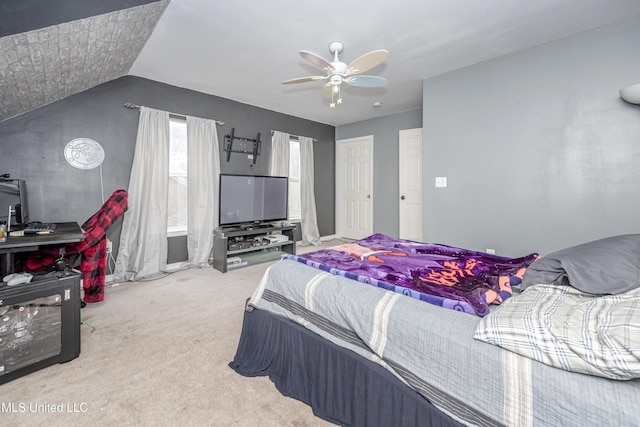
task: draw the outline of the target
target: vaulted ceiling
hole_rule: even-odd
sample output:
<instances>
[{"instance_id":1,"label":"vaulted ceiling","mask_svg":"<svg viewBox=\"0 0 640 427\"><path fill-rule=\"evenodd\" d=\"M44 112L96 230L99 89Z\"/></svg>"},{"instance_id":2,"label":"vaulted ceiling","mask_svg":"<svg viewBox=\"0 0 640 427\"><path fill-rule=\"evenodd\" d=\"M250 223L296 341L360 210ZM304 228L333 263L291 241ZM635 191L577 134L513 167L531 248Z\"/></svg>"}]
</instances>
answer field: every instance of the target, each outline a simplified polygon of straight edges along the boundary
<instances>
[{"instance_id":1,"label":"vaulted ceiling","mask_svg":"<svg viewBox=\"0 0 640 427\"><path fill-rule=\"evenodd\" d=\"M0 4L0 121L125 75L136 75L327 124L339 125L419 108L422 104L422 80L443 73L598 27L640 12L640 0L398 0L391 2L355 0L348 1L328 0L321 2L235 0L224 2L204 0L4 0ZM323 80L293 85L281 85L287 79L325 73L299 56L298 51L308 49L331 62L328 44L336 39L345 43L339 59L348 63L370 50L385 49L390 52L385 62L366 73L387 78L390 84L383 88L344 87L341 105L329 109L329 101L322 93ZM383 105L374 109L373 102L379 102Z\"/></svg>"},{"instance_id":2,"label":"vaulted ceiling","mask_svg":"<svg viewBox=\"0 0 640 427\"><path fill-rule=\"evenodd\" d=\"M0 121L120 77L127 74L147 41L166 7L169 1L131 0L76 0L72 1L30 0L3 0L0 4L0 106Z\"/></svg>"}]
</instances>

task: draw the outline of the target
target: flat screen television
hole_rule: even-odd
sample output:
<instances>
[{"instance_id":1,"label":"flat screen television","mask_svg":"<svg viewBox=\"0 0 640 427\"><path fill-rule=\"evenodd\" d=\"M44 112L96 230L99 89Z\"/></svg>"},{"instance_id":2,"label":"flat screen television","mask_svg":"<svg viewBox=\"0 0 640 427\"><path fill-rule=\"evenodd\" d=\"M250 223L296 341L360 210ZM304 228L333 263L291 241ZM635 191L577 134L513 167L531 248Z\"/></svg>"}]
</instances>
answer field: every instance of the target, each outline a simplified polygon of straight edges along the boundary
<instances>
[{"instance_id":1,"label":"flat screen television","mask_svg":"<svg viewBox=\"0 0 640 427\"><path fill-rule=\"evenodd\" d=\"M219 226L226 226L257 223L263 223L283 220L287 220L288 198L288 177L242 175L221 174L219 186Z\"/></svg>"},{"instance_id":2,"label":"flat screen television","mask_svg":"<svg viewBox=\"0 0 640 427\"><path fill-rule=\"evenodd\" d=\"M11 225L18 224L25 224L29 222L29 214L27 192L26 184L25 180L16 179L0 180L0 220L4 221Z\"/></svg>"}]
</instances>

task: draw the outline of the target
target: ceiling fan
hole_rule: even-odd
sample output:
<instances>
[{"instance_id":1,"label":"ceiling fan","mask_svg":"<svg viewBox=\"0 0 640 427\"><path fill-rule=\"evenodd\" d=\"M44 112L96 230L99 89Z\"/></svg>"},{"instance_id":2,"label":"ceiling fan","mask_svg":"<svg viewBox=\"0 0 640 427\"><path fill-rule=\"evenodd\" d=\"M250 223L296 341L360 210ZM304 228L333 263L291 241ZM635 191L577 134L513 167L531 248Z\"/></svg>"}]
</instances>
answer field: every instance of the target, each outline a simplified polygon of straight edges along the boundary
<instances>
[{"instance_id":1,"label":"ceiling fan","mask_svg":"<svg viewBox=\"0 0 640 427\"><path fill-rule=\"evenodd\" d=\"M334 108L336 104L342 104L342 99L340 93L340 88L342 83L353 86L369 88L382 87L387 84L387 80L381 77L359 74L371 69L380 64L387 58L388 51L383 49L371 51L361 56L349 64L340 61L338 56L342 51L344 46L342 42L338 41L334 41L329 44L329 50L334 56L333 62L329 62L316 54L305 50L299 51L300 56L311 64L324 70L327 74L323 76L312 76L290 79L281 83L288 84L302 83L321 80L328 80L323 89L324 96L331 98L330 108Z\"/></svg>"}]
</instances>

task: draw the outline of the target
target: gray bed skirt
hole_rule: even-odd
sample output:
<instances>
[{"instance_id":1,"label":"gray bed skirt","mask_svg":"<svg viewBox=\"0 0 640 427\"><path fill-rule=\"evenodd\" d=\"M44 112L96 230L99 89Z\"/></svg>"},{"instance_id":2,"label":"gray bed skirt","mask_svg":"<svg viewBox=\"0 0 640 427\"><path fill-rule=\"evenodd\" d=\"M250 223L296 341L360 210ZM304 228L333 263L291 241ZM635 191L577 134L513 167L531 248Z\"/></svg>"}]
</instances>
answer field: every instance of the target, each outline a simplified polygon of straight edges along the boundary
<instances>
[{"instance_id":1,"label":"gray bed skirt","mask_svg":"<svg viewBox=\"0 0 640 427\"><path fill-rule=\"evenodd\" d=\"M236 355L229 366L243 376L268 376L282 394L299 400L311 406L314 414L318 417L338 425L371 427L408 426L431 426L435 427L462 426L458 422L442 412L384 368L364 358L325 339L297 324L279 316L254 308L251 312L245 311L242 331Z\"/></svg>"}]
</instances>

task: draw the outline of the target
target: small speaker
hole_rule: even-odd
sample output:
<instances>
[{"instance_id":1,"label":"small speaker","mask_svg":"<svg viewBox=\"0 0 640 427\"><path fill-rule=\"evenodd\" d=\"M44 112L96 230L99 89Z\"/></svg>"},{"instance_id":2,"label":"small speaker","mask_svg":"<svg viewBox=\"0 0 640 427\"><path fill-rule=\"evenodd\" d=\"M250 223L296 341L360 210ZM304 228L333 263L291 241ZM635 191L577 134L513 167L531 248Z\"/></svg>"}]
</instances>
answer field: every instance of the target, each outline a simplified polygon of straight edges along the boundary
<instances>
[{"instance_id":1,"label":"small speaker","mask_svg":"<svg viewBox=\"0 0 640 427\"><path fill-rule=\"evenodd\" d=\"M24 223L24 219L22 216L22 211L21 204L16 204L14 208L15 212L16 223L20 224Z\"/></svg>"}]
</instances>

